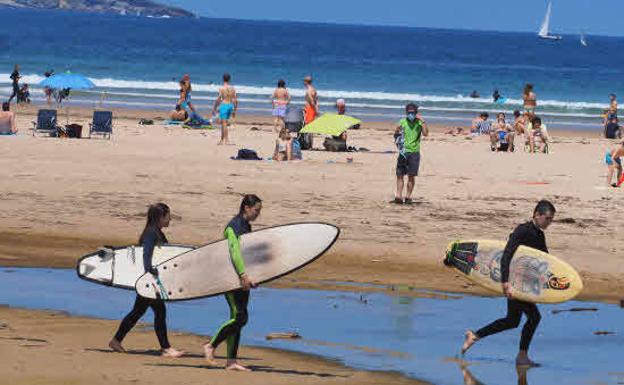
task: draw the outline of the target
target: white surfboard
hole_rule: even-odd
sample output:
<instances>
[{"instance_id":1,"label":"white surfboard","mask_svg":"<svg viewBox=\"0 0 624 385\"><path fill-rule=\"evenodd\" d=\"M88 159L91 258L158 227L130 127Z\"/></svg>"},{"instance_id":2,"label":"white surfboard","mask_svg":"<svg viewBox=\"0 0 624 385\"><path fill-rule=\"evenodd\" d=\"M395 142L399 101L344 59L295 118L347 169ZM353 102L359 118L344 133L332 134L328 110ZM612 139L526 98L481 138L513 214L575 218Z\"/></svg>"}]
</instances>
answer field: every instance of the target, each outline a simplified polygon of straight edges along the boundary
<instances>
[{"instance_id":1,"label":"white surfboard","mask_svg":"<svg viewBox=\"0 0 624 385\"><path fill-rule=\"evenodd\" d=\"M134 290L136 281L140 276L144 274L143 257L143 247L131 245L122 247L102 247L97 252L86 255L79 259L76 269L79 277L88 281L104 285ZM156 265L172 258L176 256L194 249L195 247L187 245L169 245L155 246L151 264Z\"/></svg>"},{"instance_id":2,"label":"white surfboard","mask_svg":"<svg viewBox=\"0 0 624 385\"><path fill-rule=\"evenodd\" d=\"M268 282L294 271L312 262L326 252L338 238L340 231L336 226L322 223L298 223L267 228L241 236L241 253L245 262L246 273L257 284ZM158 279L149 273L145 274L136 281L137 294L151 299L159 297L171 301L192 299L217 295L240 288L239 278L230 259L227 240L220 240L173 258L156 266L158 273Z\"/></svg>"}]
</instances>

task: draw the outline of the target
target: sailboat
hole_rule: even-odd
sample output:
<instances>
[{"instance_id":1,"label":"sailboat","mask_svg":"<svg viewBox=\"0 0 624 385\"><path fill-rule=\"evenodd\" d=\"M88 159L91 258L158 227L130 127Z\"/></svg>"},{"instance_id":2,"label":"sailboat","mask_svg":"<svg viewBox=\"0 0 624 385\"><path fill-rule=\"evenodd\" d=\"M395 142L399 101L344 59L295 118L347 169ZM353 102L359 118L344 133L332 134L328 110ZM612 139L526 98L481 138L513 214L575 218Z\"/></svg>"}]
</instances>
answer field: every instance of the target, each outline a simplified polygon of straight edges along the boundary
<instances>
[{"instance_id":1,"label":"sailboat","mask_svg":"<svg viewBox=\"0 0 624 385\"><path fill-rule=\"evenodd\" d=\"M550 26L550 21L552 6L552 2L553 1L549 0L548 3L546 12L544 20L538 33L539 38L543 39L552 40L561 40L563 36L557 35L551 35L549 30Z\"/></svg>"},{"instance_id":2,"label":"sailboat","mask_svg":"<svg viewBox=\"0 0 624 385\"><path fill-rule=\"evenodd\" d=\"M587 47L588 45L588 44L586 40L585 34L583 33L581 33L580 38L580 42L582 46Z\"/></svg>"}]
</instances>

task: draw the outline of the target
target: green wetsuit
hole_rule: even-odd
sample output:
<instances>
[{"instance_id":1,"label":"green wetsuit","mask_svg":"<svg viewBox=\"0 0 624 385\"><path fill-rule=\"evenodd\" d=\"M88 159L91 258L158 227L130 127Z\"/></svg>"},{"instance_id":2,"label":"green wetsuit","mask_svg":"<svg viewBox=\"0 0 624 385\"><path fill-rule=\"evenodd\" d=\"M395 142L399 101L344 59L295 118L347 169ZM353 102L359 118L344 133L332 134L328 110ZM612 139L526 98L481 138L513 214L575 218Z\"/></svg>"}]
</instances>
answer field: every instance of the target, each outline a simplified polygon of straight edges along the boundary
<instances>
[{"instance_id":1,"label":"green wetsuit","mask_svg":"<svg viewBox=\"0 0 624 385\"><path fill-rule=\"evenodd\" d=\"M248 318L247 306L249 299L249 290L238 289L231 292L224 294L230 310L230 319L224 323L213 337L210 343L215 350L219 344L225 340L227 341L227 359L236 359L240 341L241 331L247 322ZM224 230L224 235L228 241L230 258L234 268L240 277L245 272L245 267L243 258L241 254L239 239L241 235L251 232L251 225L239 214L231 220Z\"/></svg>"}]
</instances>

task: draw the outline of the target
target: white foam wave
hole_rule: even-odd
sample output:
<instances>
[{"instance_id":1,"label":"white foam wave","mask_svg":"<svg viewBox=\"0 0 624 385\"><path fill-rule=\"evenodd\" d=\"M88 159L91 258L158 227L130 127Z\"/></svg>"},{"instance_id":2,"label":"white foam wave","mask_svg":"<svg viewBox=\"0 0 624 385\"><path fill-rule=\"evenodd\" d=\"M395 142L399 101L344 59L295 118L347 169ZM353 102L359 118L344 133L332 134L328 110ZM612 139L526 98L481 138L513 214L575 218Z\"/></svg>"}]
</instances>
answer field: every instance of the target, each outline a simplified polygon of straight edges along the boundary
<instances>
[{"instance_id":1,"label":"white foam wave","mask_svg":"<svg viewBox=\"0 0 624 385\"><path fill-rule=\"evenodd\" d=\"M342 98L347 99L350 105L359 107L388 108L399 108L405 103L410 101L425 104L460 104L465 107L471 107L477 109L488 106L492 108L520 108L523 100L517 99L510 99L503 105L498 106L489 99L475 99L461 95L450 96L446 95L427 95L415 93L401 93L370 91L319 90L319 96L322 100ZM167 81L163 82L138 80L129 80L109 78L91 78L98 88L102 88L112 94L151 98L177 98L178 83L174 81ZM606 104L602 103L578 101L540 100L539 107L569 110L600 109L606 108ZM241 95L269 97L275 88L244 85L236 85L238 91ZM194 93L192 98L202 100L210 100L211 96L202 95L201 93L215 94L220 86L216 84L202 84L194 83L193 87ZM34 89L45 77L35 74L23 75L22 82L32 84ZM302 98L304 94L304 89L293 88L289 91L294 98ZM364 103L364 101L396 103L400 106L382 104ZM132 92L137 90L152 91L168 91L172 94L148 92ZM8 79L10 74L0 73L0 79ZM4 85L9 84L8 80L0 83ZM122 90L128 90L125 94Z\"/></svg>"}]
</instances>

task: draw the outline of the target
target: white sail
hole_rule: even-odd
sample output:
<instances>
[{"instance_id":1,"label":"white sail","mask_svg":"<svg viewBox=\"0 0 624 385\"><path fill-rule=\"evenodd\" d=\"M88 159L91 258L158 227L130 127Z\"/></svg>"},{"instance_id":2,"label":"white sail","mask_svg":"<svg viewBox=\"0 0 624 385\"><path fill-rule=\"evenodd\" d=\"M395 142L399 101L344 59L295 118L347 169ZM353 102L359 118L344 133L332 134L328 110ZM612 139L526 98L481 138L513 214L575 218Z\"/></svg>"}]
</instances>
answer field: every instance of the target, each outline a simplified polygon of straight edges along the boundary
<instances>
[{"instance_id":1,"label":"white sail","mask_svg":"<svg viewBox=\"0 0 624 385\"><path fill-rule=\"evenodd\" d=\"M585 34L581 34L580 39L581 44L586 47L588 46L586 39Z\"/></svg>"},{"instance_id":2,"label":"white sail","mask_svg":"<svg viewBox=\"0 0 624 385\"><path fill-rule=\"evenodd\" d=\"M549 36L549 30L551 13L552 5L552 1L548 1L547 9L544 20L538 33L539 37L545 37Z\"/></svg>"}]
</instances>

